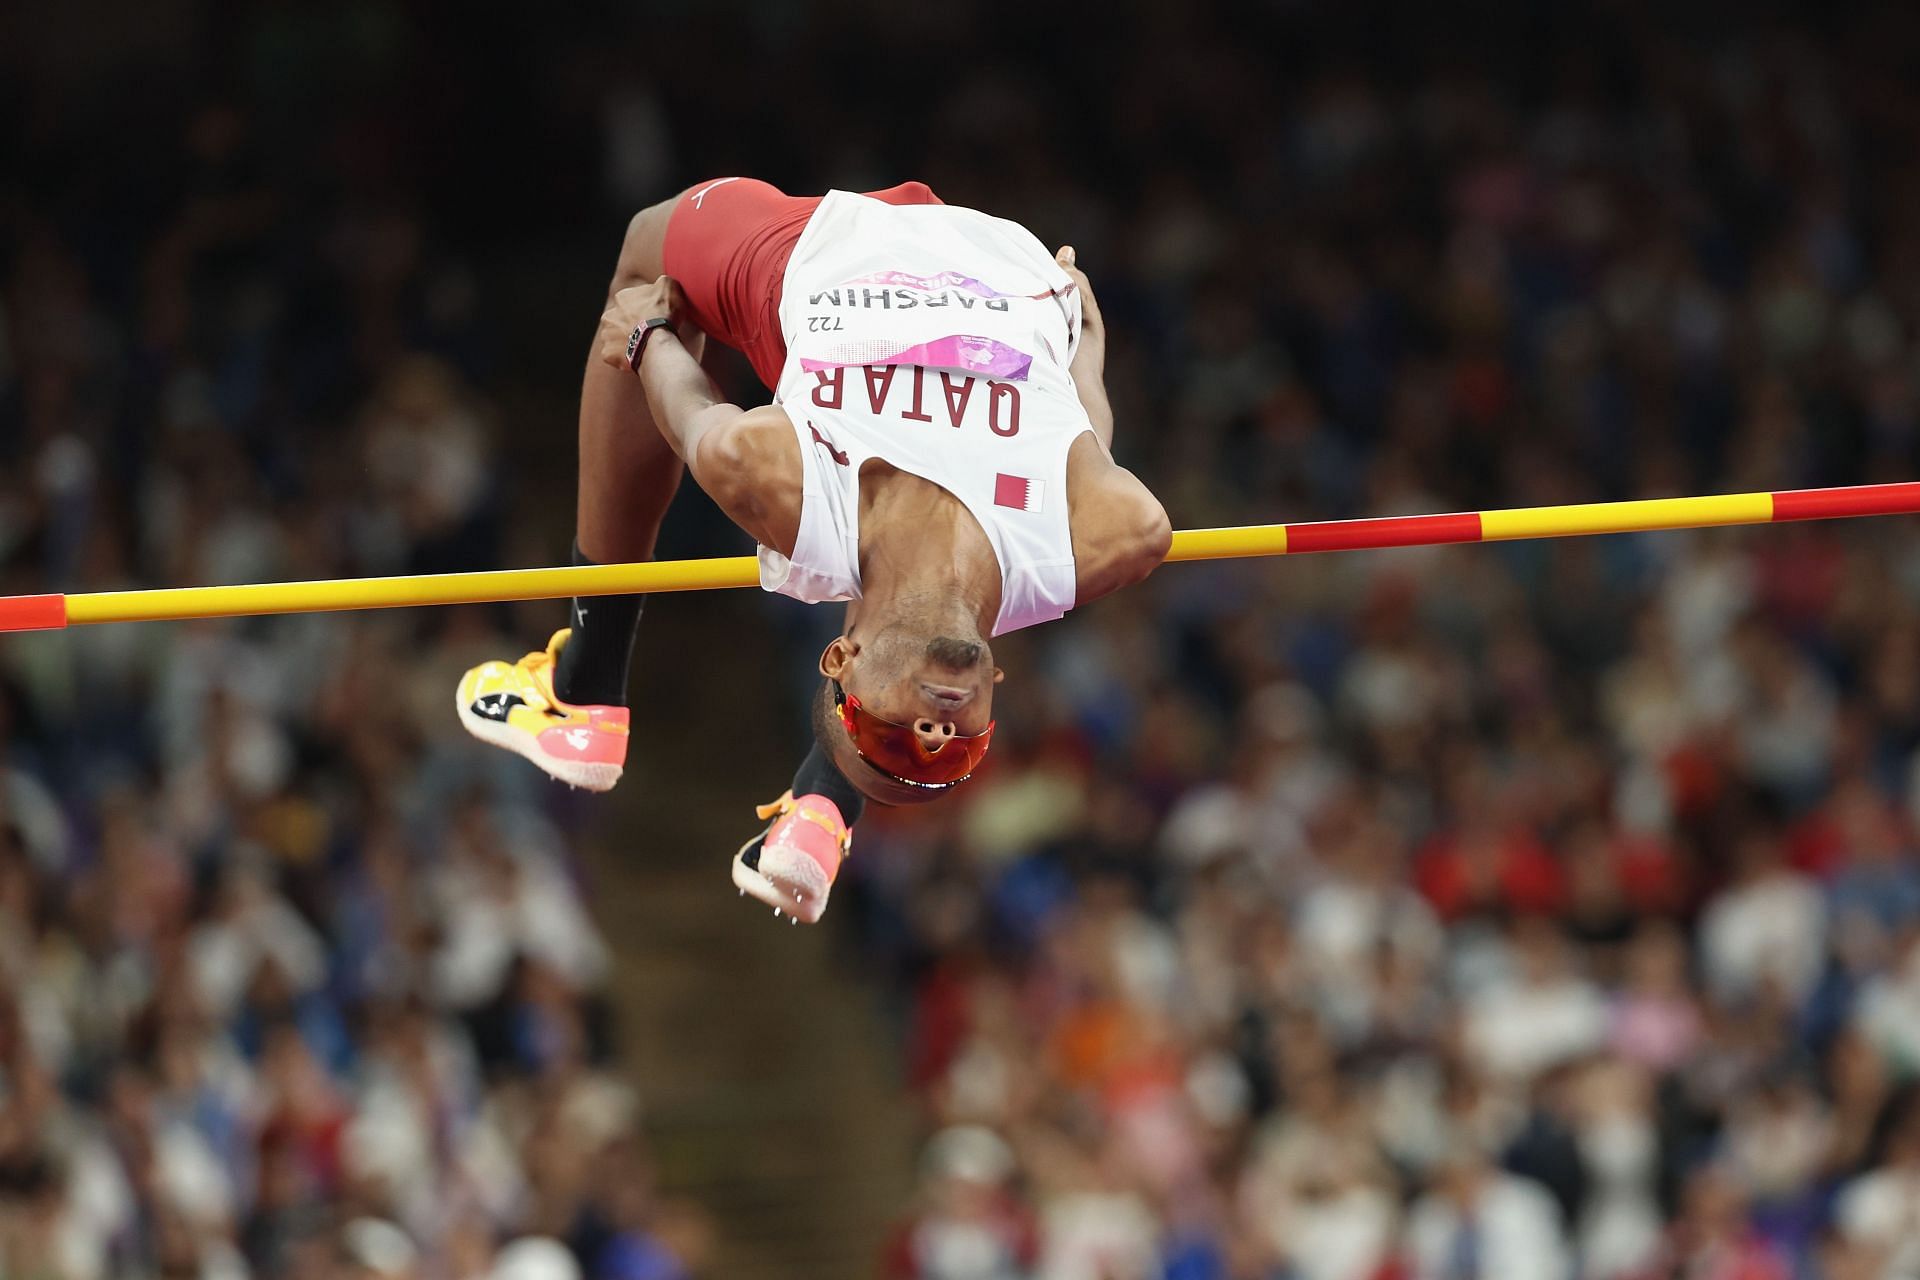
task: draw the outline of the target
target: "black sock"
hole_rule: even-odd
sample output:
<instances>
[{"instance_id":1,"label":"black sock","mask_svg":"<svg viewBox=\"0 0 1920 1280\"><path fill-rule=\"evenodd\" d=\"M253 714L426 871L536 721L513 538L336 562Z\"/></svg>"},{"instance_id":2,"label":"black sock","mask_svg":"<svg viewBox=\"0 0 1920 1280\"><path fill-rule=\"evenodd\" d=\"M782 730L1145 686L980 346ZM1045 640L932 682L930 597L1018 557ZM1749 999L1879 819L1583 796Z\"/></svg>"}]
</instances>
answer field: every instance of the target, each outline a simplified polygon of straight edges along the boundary
<instances>
[{"instance_id":1,"label":"black sock","mask_svg":"<svg viewBox=\"0 0 1920 1280\"><path fill-rule=\"evenodd\" d=\"M574 598L570 612L571 635L560 654L555 675L555 691L563 701L575 704L626 705L631 657L645 598L644 594ZM577 567L595 564L581 552L576 541L571 558Z\"/></svg>"},{"instance_id":2,"label":"black sock","mask_svg":"<svg viewBox=\"0 0 1920 1280\"><path fill-rule=\"evenodd\" d=\"M834 802L847 826L852 829L864 812L866 798L852 786L826 756L819 745L815 744L794 776L790 789L795 798L810 794L821 795ZM743 852L746 866L757 868L760 846L757 838L751 847Z\"/></svg>"},{"instance_id":3,"label":"black sock","mask_svg":"<svg viewBox=\"0 0 1920 1280\"><path fill-rule=\"evenodd\" d=\"M844 822L850 828L858 822L864 811L866 799L841 773L816 742L795 774L791 789L795 798L808 794L818 794L832 800L839 809Z\"/></svg>"}]
</instances>

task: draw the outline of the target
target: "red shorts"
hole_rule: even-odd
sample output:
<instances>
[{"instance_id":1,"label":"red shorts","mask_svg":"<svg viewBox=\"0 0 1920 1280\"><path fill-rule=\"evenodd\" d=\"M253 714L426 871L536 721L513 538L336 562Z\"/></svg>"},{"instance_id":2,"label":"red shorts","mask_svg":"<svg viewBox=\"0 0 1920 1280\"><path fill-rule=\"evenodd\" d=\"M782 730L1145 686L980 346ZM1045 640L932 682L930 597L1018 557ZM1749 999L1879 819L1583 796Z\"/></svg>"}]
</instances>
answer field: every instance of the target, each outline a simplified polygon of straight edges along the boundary
<instances>
[{"instance_id":1,"label":"red shorts","mask_svg":"<svg viewBox=\"0 0 1920 1280\"><path fill-rule=\"evenodd\" d=\"M785 269L793 248L822 196L789 196L767 183L748 178L726 178L692 187L677 200L666 229L663 250L664 271L681 284L695 320L709 336L744 353L767 388L774 388L785 362L786 348L779 313ZM942 204L925 183L909 182L866 194L891 205Z\"/></svg>"}]
</instances>

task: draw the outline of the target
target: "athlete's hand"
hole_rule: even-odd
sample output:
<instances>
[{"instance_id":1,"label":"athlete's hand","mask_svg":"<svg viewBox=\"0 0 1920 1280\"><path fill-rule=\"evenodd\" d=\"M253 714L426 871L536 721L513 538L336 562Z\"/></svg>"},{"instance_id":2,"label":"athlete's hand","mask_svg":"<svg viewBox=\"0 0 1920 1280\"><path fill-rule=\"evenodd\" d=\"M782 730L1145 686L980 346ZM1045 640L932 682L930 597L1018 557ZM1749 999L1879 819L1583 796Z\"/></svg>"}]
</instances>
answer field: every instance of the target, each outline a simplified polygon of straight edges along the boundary
<instances>
[{"instance_id":1,"label":"athlete's hand","mask_svg":"<svg viewBox=\"0 0 1920 1280\"><path fill-rule=\"evenodd\" d=\"M1075 348L1070 370L1078 384L1084 376L1091 378L1097 386L1103 379L1106 332L1102 315L1088 277L1076 264L1076 254L1073 246L1063 246L1056 255L1056 262L1073 280L1081 302L1082 319L1080 339Z\"/></svg>"},{"instance_id":2,"label":"athlete's hand","mask_svg":"<svg viewBox=\"0 0 1920 1280\"><path fill-rule=\"evenodd\" d=\"M597 339L599 354L604 364L627 373L627 347L633 330L649 320L662 317L672 320L681 343L697 362L704 352L704 335L692 323L684 293L677 281L664 275L650 283L619 290L601 318Z\"/></svg>"},{"instance_id":3,"label":"athlete's hand","mask_svg":"<svg viewBox=\"0 0 1920 1280\"><path fill-rule=\"evenodd\" d=\"M1081 301L1082 320L1080 338L1073 351L1069 371L1078 396L1103 447L1110 448L1113 432L1113 416L1104 386L1104 367L1106 332L1102 315L1088 278L1077 266L1073 246L1063 246L1056 255L1056 261L1074 282Z\"/></svg>"}]
</instances>

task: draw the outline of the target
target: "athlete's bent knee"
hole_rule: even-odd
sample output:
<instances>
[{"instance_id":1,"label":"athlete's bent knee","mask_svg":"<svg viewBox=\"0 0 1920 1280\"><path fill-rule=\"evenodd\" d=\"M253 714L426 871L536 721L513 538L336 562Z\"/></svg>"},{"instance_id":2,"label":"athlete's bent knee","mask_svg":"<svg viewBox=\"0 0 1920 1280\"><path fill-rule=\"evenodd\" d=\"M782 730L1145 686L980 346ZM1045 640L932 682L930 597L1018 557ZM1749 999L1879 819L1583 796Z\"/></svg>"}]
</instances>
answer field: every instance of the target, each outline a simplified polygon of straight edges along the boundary
<instances>
[{"instance_id":1,"label":"athlete's bent knee","mask_svg":"<svg viewBox=\"0 0 1920 1280\"><path fill-rule=\"evenodd\" d=\"M651 282L664 273L664 248L667 226L677 202L677 198L650 206L635 214L628 224L615 272L608 289L609 300L622 289Z\"/></svg>"}]
</instances>

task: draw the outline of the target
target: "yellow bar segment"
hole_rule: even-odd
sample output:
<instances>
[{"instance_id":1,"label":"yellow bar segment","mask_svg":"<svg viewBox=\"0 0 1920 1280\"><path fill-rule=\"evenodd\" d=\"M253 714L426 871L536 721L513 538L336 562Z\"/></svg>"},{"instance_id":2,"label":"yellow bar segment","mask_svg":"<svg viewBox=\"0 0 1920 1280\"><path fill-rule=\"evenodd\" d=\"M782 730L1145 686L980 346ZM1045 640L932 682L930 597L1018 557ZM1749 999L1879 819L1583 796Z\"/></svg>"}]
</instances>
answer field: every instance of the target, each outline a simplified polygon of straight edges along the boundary
<instances>
[{"instance_id":1,"label":"yellow bar segment","mask_svg":"<svg viewBox=\"0 0 1920 1280\"><path fill-rule=\"evenodd\" d=\"M1173 536L1171 549L1167 558L1168 562L1210 559L1279 556L1287 553L1287 529L1284 524L1176 531Z\"/></svg>"},{"instance_id":2,"label":"yellow bar segment","mask_svg":"<svg viewBox=\"0 0 1920 1280\"><path fill-rule=\"evenodd\" d=\"M274 614L618 594L738 588L759 583L755 557L743 556L680 561L246 585L103 592L71 595L66 599L68 625L129 621Z\"/></svg>"},{"instance_id":3,"label":"yellow bar segment","mask_svg":"<svg viewBox=\"0 0 1920 1280\"><path fill-rule=\"evenodd\" d=\"M1489 511L1481 513L1482 541L1492 541L1659 530L1769 522L1773 517L1772 493L1739 494L1667 498Z\"/></svg>"}]
</instances>

